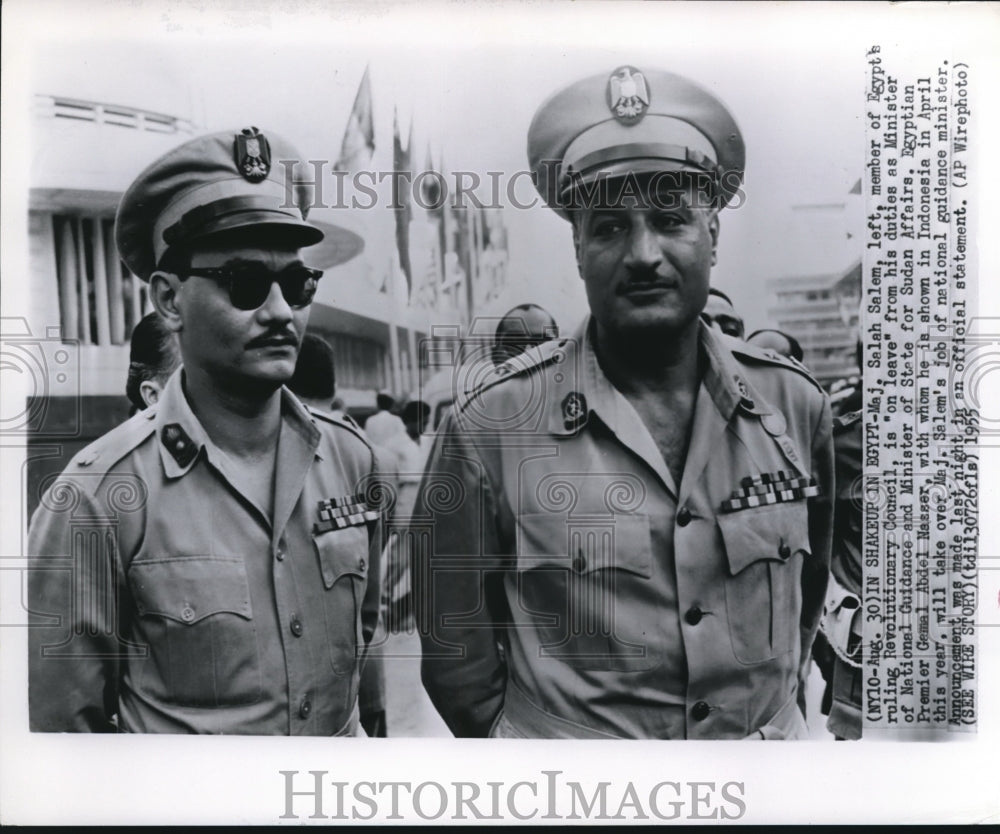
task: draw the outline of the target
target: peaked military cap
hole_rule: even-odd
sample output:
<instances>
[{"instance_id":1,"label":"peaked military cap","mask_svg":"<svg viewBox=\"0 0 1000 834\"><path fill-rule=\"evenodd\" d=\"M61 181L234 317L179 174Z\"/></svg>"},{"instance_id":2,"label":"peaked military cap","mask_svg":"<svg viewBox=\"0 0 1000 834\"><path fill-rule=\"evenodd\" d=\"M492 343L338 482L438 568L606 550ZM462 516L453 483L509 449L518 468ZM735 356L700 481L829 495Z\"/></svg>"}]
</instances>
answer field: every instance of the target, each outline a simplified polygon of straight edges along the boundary
<instances>
[{"instance_id":1,"label":"peaked military cap","mask_svg":"<svg viewBox=\"0 0 1000 834\"><path fill-rule=\"evenodd\" d=\"M120 200L116 220L116 241L120 255L131 271L146 282L169 247L192 242L219 231L265 225L286 230L291 245L310 246L322 240L325 232L306 221L312 194L311 186L299 182L286 195L285 168L278 160L300 160L299 154L291 144L273 133L264 134L253 127L238 131L219 132L195 138L168 152L141 172Z\"/></svg>"},{"instance_id":2,"label":"peaked military cap","mask_svg":"<svg viewBox=\"0 0 1000 834\"><path fill-rule=\"evenodd\" d=\"M699 172L710 175L723 205L729 202L742 184L745 162L744 140L734 119L719 99L700 86L674 73L625 65L606 73L583 79L552 95L537 111L528 131L528 157L538 190L549 206L565 217L568 197L576 186L608 177L671 171Z\"/></svg>"}]
</instances>

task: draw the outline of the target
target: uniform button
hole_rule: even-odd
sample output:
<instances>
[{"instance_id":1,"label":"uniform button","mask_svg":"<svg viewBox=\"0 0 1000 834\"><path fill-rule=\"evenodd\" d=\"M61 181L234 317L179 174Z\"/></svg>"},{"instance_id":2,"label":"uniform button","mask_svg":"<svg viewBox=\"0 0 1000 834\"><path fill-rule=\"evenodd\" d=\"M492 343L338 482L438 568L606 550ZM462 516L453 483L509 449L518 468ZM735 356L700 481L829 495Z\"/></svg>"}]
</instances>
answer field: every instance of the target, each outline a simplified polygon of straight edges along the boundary
<instances>
[{"instance_id":1,"label":"uniform button","mask_svg":"<svg viewBox=\"0 0 1000 834\"><path fill-rule=\"evenodd\" d=\"M359 563L359 567L361 570L365 570L366 566L366 560L363 558L361 558Z\"/></svg>"},{"instance_id":2,"label":"uniform button","mask_svg":"<svg viewBox=\"0 0 1000 834\"><path fill-rule=\"evenodd\" d=\"M299 713L299 717L302 719L307 719L311 713L312 706L310 700L307 698L302 701L300 706Z\"/></svg>"},{"instance_id":3,"label":"uniform button","mask_svg":"<svg viewBox=\"0 0 1000 834\"><path fill-rule=\"evenodd\" d=\"M186 621L190 621L194 619L195 615L194 610L190 606L186 606L181 613L182 619Z\"/></svg>"},{"instance_id":4,"label":"uniform button","mask_svg":"<svg viewBox=\"0 0 1000 834\"><path fill-rule=\"evenodd\" d=\"M283 561L286 554L285 549L283 545L279 545L279 546L276 552L276 557L278 561Z\"/></svg>"},{"instance_id":5,"label":"uniform button","mask_svg":"<svg viewBox=\"0 0 1000 834\"><path fill-rule=\"evenodd\" d=\"M698 606L694 606L688 610L685 615L685 619L688 624L692 626L697 625L701 620L703 616L703 611Z\"/></svg>"},{"instance_id":6,"label":"uniform button","mask_svg":"<svg viewBox=\"0 0 1000 834\"><path fill-rule=\"evenodd\" d=\"M710 706L705 701L698 701L693 706L691 712L692 717L697 721L701 721L708 717L711 710Z\"/></svg>"},{"instance_id":7,"label":"uniform button","mask_svg":"<svg viewBox=\"0 0 1000 834\"><path fill-rule=\"evenodd\" d=\"M790 547L785 543L783 543L779 546L778 553L781 559L786 560L790 557L791 553Z\"/></svg>"},{"instance_id":8,"label":"uniform button","mask_svg":"<svg viewBox=\"0 0 1000 834\"><path fill-rule=\"evenodd\" d=\"M297 617L293 617L290 623L290 629L293 635L297 637L301 636L303 632L303 626L301 621Z\"/></svg>"},{"instance_id":9,"label":"uniform button","mask_svg":"<svg viewBox=\"0 0 1000 834\"><path fill-rule=\"evenodd\" d=\"M578 554L573 561L573 567L578 573L584 570L586 566L586 559L582 554Z\"/></svg>"},{"instance_id":10,"label":"uniform button","mask_svg":"<svg viewBox=\"0 0 1000 834\"><path fill-rule=\"evenodd\" d=\"M677 514L676 518L676 522L678 526L684 527L690 522L692 517L688 507L682 507Z\"/></svg>"}]
</instances>

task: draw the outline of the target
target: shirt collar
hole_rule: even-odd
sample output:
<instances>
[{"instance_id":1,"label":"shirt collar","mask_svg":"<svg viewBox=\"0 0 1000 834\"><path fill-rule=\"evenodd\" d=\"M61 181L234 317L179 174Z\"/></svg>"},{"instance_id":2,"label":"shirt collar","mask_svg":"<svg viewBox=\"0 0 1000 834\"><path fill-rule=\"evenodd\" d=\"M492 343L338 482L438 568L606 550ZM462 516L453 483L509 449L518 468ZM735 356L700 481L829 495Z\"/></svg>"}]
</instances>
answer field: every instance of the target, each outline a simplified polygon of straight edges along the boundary
<instances>
[{"instance_id":1,"label":"shirt collar","mask_svg":"<svg viewBox=\"0 0 1000 834\"><path fill-rule=\"evenodd\" d=\"M548 429L554 435L573 435L579 430L593 412L598 414L609 425L616 425L620 394L607 379L597 359L594 343L595 330L593 317L588 315L568 339L561 340L559 347L565 356L559 373L549 374L546 383L551 386L548 398ZM739 407L745 413L761 416L770 414L774 411L761 394L751 384L724 337L699 319L699 341L705 360L702 382L719 412L727 421Z\"/></svg>"},{"instance_id":2,"label":"shirt collar","mask_svg":"<svg viewBox=\"0 0 1000 834\"><path fill-rule=\"evenodd\" d=\"M201 454L218 463L221 453L212 441L192 410L183 389L183 365L173 373L164 388L156 407L155 421L157 441L166 478L178 478L189 472ZM289 429L315 451L319 444L320 434L310 414L295 396L286 387L281 388L281 402L282 434Z\"/></svg>"},{"instance_id":3,"label":"shirt collar","mask_svg":"<svg viewBox=\"0 0 1000 834\"><path fill-rule=\"evenodd\" d=\"M721 334L703 321L699 320L700 342L706 361L703 382L717 408L724 417L730 418L737 408L749 414L760 416L772 414L773 409L758 390L753 387L741 365L733 355L733 348L740 344L739 340Z\"/></svg>"}]
</instances>

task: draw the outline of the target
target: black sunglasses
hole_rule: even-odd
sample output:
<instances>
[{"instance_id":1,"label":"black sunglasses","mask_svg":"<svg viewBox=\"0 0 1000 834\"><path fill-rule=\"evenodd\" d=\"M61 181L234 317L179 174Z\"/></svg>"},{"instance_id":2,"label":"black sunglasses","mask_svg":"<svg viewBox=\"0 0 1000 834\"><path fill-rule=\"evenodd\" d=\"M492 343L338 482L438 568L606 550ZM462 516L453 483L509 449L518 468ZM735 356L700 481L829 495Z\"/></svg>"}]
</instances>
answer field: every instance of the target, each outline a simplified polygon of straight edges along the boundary
<instances>
[{"instance_id":1,"label":"black sunglasses","mask_svg":"<svg viewBox=\"0 0 1000 834\"><path fill-rule=\"evenodd\" d=\"M276 273L260 263L244 262L217 267L189 268L185 271L185 276L203 277L216 281L227 290L231 304L239 310L254 310L260 307L268 297L272 285L276 280L286 302L293 308L301 308L311 303L324 271L300 265L289 266Z\"/></svg>"}]
</instances>

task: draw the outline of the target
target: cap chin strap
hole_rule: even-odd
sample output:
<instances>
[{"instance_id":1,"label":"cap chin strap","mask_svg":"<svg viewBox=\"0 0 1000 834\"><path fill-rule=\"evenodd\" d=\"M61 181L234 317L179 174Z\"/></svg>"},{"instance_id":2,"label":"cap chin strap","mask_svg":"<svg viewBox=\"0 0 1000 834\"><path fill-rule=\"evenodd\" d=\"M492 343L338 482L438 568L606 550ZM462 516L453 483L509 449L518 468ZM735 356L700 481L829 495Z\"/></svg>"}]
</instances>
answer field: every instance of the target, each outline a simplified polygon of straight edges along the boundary
<instances>
[{"instance_id":1,"label":"cap chin strap","mask_svg":"<svg viewBox=\"0 0 1000 834\"><path fill-rule=\"evenodd\" d=\"M283 185L269 179L254 185L248 184L242 177L223 180L217 180L186 191L177 197L160 214L153 225L152 234L154 261L158 263L167 248L189 237L201 227L223 215L239 211L271 211L282 214L294 222L302 223L303 215L298 206L290 203Z\"/></svg>"}]
</instances>

